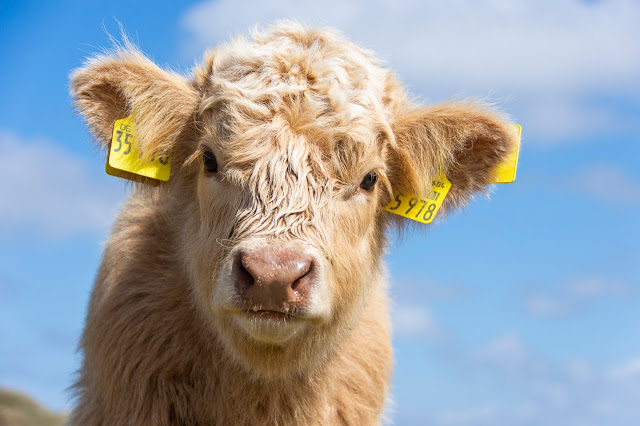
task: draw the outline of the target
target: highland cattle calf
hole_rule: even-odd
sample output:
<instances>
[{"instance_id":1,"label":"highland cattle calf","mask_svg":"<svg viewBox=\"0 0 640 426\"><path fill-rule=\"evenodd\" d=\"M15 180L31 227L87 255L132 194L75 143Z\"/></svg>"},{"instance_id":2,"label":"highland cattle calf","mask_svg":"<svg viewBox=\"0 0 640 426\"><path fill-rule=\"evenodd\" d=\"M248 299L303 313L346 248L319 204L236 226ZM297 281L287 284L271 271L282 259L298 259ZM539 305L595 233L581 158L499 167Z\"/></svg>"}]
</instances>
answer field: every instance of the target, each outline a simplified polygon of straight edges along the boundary
<instances>
[{"instance_id":1,"label":"highland cattle calf","mask_svg":"<svg viewBox=\"0 0 640 426\"><path fill-rule=\"evenodd\" d=\"M426 193L435 174L443 170L452 185L441 210L452 211L492 181L494 168L514 149L516 133L504 117L478 103L464 102L425 107L411 102L401 85L374 55L328 30L309 29L297 24L279 23L248 38L238 38L207 53L189 77L162 70L129 44L92 59L71 75L71 94L99 145L110 150L115 122L130 115L134 116L137 142L145 157L171 158L170 180L156 184L148 177L137 183L114 224L93 289L81 345L85 357L76 386L77 403L70 423L78 425L255 425L364 425L379 424L389 389L392 366L387 288L383 255L387 230L405 220L384 210L398 192Z\"/></svg>"}]
</instances>

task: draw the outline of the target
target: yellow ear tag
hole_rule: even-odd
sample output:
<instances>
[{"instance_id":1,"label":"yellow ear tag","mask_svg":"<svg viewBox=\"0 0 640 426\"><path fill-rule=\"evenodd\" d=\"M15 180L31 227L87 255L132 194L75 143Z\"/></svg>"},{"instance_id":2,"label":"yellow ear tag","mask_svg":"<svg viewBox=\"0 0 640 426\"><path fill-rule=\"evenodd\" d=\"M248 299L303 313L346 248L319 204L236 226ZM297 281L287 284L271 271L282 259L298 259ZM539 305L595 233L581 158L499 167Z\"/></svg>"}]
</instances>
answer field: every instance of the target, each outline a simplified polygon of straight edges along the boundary
<instances>
[{"instance_id":1,"label":"yellow ear tag","mask_svg":"<svg viewBox=\"0 0 640 426\"><path fill-rule=\"evenodd\" d=\"M516 175L519 152L520 147L521 133L521 125L515 125L517 132L517 142L515 151L509 154L505 160L505 161L498 165L495 170L495 177L493 183L511 183L515 181Z\"/></svg>"},{"instance_id":2,"label":"yellow ear tag","mask_svg":"<svg viewBox=\"0 0 640 426\"><path fill-rule=\"evenodd\" d=\"M446 177L442 170L432 181L431 191L424 198L413 194L396 194L394 199L384 209L395 214L426 224L431 223L451 187L451 183Z\"/></svg>"},{"instance_id":3,"label":"yellow ear tag","mask_svg":"<svg viewBox=\"0 0 640 426\"><path fill-rule=\"evenodd\" d=\"M432 187L430 192L426 197L422 197L412 194L396 194L394 199L385 208L386 211L426 224L430 223L434 218L451 187L451 183L445 176L444 171L440 171L436 177L432 182ZM495 176L493 183L512 183L515 179L520 145L521 133L521 125L515 125L518 136L516 150L507 156L505 160L496 167Z\"/></svg>"},{"instance_id":4,"label":"yellow ear tag","mask_svg":"<svg viewBox=\"0 0 640 426\"><path fill-rule=\"evenodd\" d=\"M163 157L147 159L143 159L138 143L133 115L116 121L114 125L113 134L107 159L106 170L107 174L114 176L136 181L143 181L137 176L141 176L162 181L168 181L170 176L171 164L170 157Z\"/></svg>"}]
</instances>

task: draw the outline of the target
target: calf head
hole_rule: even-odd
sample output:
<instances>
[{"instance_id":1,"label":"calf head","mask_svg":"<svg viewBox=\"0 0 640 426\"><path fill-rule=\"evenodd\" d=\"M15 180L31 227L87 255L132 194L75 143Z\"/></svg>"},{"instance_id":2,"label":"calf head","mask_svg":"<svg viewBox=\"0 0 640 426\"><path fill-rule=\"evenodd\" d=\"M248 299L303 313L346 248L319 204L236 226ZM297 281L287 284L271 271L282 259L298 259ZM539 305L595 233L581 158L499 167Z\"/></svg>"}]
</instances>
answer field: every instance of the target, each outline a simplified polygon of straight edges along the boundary
<instances>
[{"instance_id":1,"label":"calf head","mask_svg":"<svg viewBox=\"0 0 640 426\"><path fill-rule=\"evenodd\" d=\"M391 221L398 223L405 219L392 217L383 209L395 192L425 193L433 176L442 169L453 184L442 210L450 212L491 181L493 168L514 148L515 135L505 118L479 104L463 103L423 107L410 102L401 86L373 55L329 31L307 29L295 24L279 24L246 40L241 38L207 53L189 78L162 70L129 45L91 61L73 74L71 85L76 104L101 146L108 147L114 121L134 113L141 147L145 153L171 155L173 166L171 180L158 186L137 185L135 195L164 212L174 246L166 248L183 266L194 299L182 303L195 304L229 353L251 371L263 376L290 374L309 368L323 359L356 324L373 289L385 284L381 271L386 229Z\"/></svg>"}]
</instances>

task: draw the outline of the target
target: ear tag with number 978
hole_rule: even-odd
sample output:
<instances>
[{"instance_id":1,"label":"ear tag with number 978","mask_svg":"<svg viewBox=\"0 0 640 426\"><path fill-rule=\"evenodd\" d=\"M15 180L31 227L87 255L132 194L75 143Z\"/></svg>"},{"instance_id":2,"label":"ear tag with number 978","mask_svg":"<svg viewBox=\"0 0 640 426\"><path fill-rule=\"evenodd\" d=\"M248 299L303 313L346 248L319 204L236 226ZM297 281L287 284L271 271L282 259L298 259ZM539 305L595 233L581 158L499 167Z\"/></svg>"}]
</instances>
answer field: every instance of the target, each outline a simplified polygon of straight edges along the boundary
<instances>
[{"instance_id":1,"label":"ear tag with number 978","mask_svg":"<svg viewBox=\"0 0 640 426\"><path fill-rule=\"evenodd\" d=\"M150 159L144 158L138 144L133 114L129 116L116 121L114 125L113 134L106 165L106 172L110 175L136 181L141 180L136 176L141 176L162 181L169 181L171 166L171 161L169 157L153 157Z\"/></svg>"},{"instance_id":2,"label":"ear tag with number 978","mask_svg":"<svg viewBox=\"0 0 640 426\"><path fill-rule=\"evenodd\" d=\"M431 223L445 198L451 187L451 183L446 177L442 170L432 181L431 191L423 198L413 194L396 194L394 199L385 208L386 211L426 224Z\"/></svg>"}]
</instances>

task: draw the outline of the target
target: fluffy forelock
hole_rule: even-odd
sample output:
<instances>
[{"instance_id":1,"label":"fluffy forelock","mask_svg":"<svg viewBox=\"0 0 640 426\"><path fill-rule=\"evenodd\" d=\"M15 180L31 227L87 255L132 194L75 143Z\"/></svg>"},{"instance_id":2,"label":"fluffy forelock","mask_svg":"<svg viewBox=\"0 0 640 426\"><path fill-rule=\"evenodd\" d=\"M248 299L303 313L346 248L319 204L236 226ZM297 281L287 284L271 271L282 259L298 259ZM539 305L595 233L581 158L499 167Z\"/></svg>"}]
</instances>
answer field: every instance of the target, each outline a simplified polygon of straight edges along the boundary
<instances>
[{"instance_id":1,"label":"fluffy forelock","mask_svg":"<svg viewBox=\"0 0 640 426\"><path fill-rule=\"evenodd\" d=\"M207 53L204 63L196 72L196 79L203 91L201 114L211 112L225 115L224 120L217 121L226 125L225 134L241 134L258 125L270 122L279 127L285 125L326 150L330 150L339 135L346 135L355 140L366 142L372 139L370 133L387 130L388 122L383 105L386 71L372 53L344 40L339 33L324 29L310 29L296 23L281 22L262 30L254 30L251 39L240 37Z\"/></svg>"}]
</instances>

